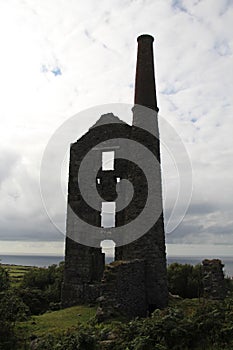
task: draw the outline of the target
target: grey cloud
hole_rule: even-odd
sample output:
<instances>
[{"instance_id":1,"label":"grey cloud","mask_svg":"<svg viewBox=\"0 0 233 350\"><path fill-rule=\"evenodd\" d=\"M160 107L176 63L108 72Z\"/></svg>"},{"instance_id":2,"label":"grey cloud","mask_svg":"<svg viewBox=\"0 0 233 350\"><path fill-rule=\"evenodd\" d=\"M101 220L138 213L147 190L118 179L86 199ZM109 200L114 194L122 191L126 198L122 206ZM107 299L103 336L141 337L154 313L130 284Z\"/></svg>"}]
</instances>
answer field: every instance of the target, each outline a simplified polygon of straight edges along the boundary
<instances>
[{"instance_id":1,"label":"grey cloud","mask_svg":"<svg viewBox=\"0 0 233 350\"><path fill-rule=\"evenodd\" d=\"M34 104L30 106L28 96L21 106L22 110L7 115L13 125L33 123L33 128L46 132L48 137L59 124L76 112L93 105L116 101L133 102L133 96L131 83L135 73L136 36L144 31L156 36L155 46L156 77L159 105L161 113L176 129L186 146L193 162L195 193L183 223L171 234L167 236L168 242L206 243L211 242L232 242L232 211L233 203L232 182L232 104L232 63L229 55L232 42L230 8L233 4L231 0L215 1L211 10L205 1L187 1L175 0L171 2L161 1L124 1L124 17L121 8L116 2L103 1L97 5L92 1L83 3L81 8L75 1L67 5L67 1L61 1L55 5L56 11L52 11L55 1L45 4L33 0L29 6L15 5L14 11L16 17L25 28L25 33L31 31L36 41L36 47L42 50L41 60L37 66L49 71L57 66L64 68L64 74L51 82L46 79L35 87L36 95ZM8 145L16 152L2 151L0 157L0 240L41 240L50 241L63 239L50 222L41 202L38 177L39 167L35 165L43 152L44 140L38 130L32 137L11 129L13 142ZM174 200L173 194L169 186L168 200L165 204L165 218L169 218ZM27 148L32 152L26 156L29 166L23 166L20 162L24 150L21 144L23 137ZM84 133L88 126L88 121L79 127ZM53 196L52 176L48 181ZM65 216L55 207L60 220ZM27 117L20 118L21 111L27 111ZM170 185L173 180L169 174L165 174ZM39 155L33 152L42 143ZM37 15L31 21L31 12ZM19 81L18 86L23 86L24 81ZM77 96L77 83L79 87Z\"/></svg>"},{"instance_id":2,"label":"grey cloud","mask_svg":"<svg viewBox=\"0 0 233 350\"><path fill-rule=\"evenodd\" d=\"M94 43L96 42L96 38L95 40L94 38L86 28L84 31L85 36L89 39Z\"/></svg>"},{"instance_id":3,"label":"grey cloud","mask_svg":"<svg viewBox=\"0 0 233 350\"><path fill-rule=\"evenodd\" d=\"M221 15L219 16L223 16L230 8L231 7L233 6L233 1L231 0L225 0L221 2L222 7L219 13Z\"/></svg>"},{"instance_id":4,"label":"grey cloud","mask_svg":"<svg viewBox=\"0 0 233 350\"><path fill-rule=\"evenodd\" d=\"M191 217L195 218L197 216L200 218L204 219L205 215L210 213L214 213L218 210L213 204L209 203L203 203L199 202L201 203L191 203L187 210L185 214L186 217ZM167 221L171 215L172 214L173 206L174 205L167 207L163 208L165 209L164 211L165 221ZM177 216L182 212L181 208L177 208L176 211Z\"/></svg>"},{"instance_id":5,"label":"grey cloud","mask_svg":"<svg viewBox=\"0 0 233 350\"><path fill-rule=\"evenodd\" d=\"M0 241L42 241L50 242L57 241L63 241L64 237L51 223L48 218L44 217L44 219L41 223L39 220L17 220L9 223L9 222L2 223L0 220Z\"/></svg>"},{"instance_id":6,"label":"grey cloud","mask_svg":"<svg viewBox=\"0 0 233 350\"><path fill-rule=\"evenodd\" d=\"M4 171L0 171L2 185L0 188L1 203L0 201L0 241L12 241L16 240L29 241L60 241L65 238L52 224L43 206L42 200L40 195L38 178L35 175L35 168L30 164L24 164L19 156L5 151L4 156L1 156L1 167ZM58 214L58 220L60 220L59 213Z\"/></svg>"},{"instance_id":7,"label":"grey cloud","mask_svg":"<svg viewBox=\"0 0 233 350\"><path fill-rule=\"evenodd\" d=\"M13 169L19 160L21 156L16 153L10 151L2 150L0 154L0 187L2 183L2 182L9 177Z\"/></svg>"},{"instance_id":8,"label":"grey cloud","mask_svg":"<svg viewBox=\"0 0 233 350\"><path fill-rule=\"evenodd\" d=\"M214 50L221 56L225 56L233 54L232 53L232 51L230 47L229 43L224 40L219 42L220 41L215 42L214 46Z\"/></svg>"},{"instance_id":9,"label":"grey cloud","mask_svg":"<svg viewBox=\"0 0 233 350\"><path fill-rule=\"evenodd\" d=\"M194 216L196 215L200 215L200 216L215 212L217 211L216 205L215 207L212 203L205 203L201 202L199 203L191 203L187 211L186 215Z\"/></svg>"},{"instance_id":10,"label":"grey cloud","mask_svg":"<svg viewBox=\"0 0 233 350\"><path fill-rule=\"evenodd\" d=\"M172 243L189 244L193 243L194 244L233 244L233 222L231 221L224 222L220 215L214 220L206 215L202 216L198 215L196 216L189 216L185 217L183 221L171 234L167 235L167 243Z\"/></svg>"},{"instance_id":11,"label":"grey cloud","mask_svg":"<svg viewBox=\"0 0 233 350\"><path fill-rule=\"evenodd\" d=\"M185 8L182 0L172 0L172 7L176 10L178 10L183 12L187 12L187 9Z\"/></svg>"}]
</instances>

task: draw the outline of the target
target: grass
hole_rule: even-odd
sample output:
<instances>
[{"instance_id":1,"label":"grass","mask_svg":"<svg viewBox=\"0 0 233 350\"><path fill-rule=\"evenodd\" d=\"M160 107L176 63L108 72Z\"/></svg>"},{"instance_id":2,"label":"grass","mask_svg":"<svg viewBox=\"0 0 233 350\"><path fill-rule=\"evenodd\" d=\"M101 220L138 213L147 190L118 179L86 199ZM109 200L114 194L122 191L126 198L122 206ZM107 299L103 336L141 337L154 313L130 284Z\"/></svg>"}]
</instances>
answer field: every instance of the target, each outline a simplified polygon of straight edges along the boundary
<instances>
[{"instance_id":1,"label":"grass","mask_svg":"<svg viewBox=\"0 0 233 350\"><path fill-rule=\"evenodd\" d=\"M38 316L33 316L27 321L18 323L17 327L19 331L26 331L30 335L42 336L51 333L60 333L74 327L77 327L79 323L85 323L95 316L97 307L90 307L86 305L73 306L73 307L51 312L46 313ZM192 313L200 303L198 299L185 299L173 303L173 306L178 305L182 306L183 310L187 315ZM122 316L118 318L110 319L105 322L106 324L114 322L114 321L127 322L127 319Z\"/></svg>"},{"instance_id":2,"label":"grass","mask_svg":"<svg viewBox=\"0 0 233 350\"><path fill-rule=\"evenodd\" d=\"M11 285L13 287L17 287L21 281L25 273L29 271L29 270L33 268L30 266L12 265L2 264L3 267L8 271L10 279Z\"/></svg>"},{"instance_id":3,"label":"grass","mask_svg":"<svg viewBox=\"0 0 233 350\"><path fill-rule=\"evenodd\" d=\"M77 328L80 323L85 323L95 316L96 312L96 307L92 307L82 305L56 311L50 312L37 316L33 316L28 320L24 322L17 322L16 327L16 333L19 340L21 344L23 344L33 337L40 337L45 335L49 333L56 334L61 333L69 329ZM34 267L29 266L13 265L2 264L3 267L8 271L11 283L11 287L18 287L24 275Z\"/></svg>"},{"instance_id":4,"label":"grass","mask_svg":"<svg viewBox=\"0 0 233 350\"><path fill-rule=\"evenodd\" d=\"M77 330L81 322L83 324L93 318L96 312L96 307L83 306L80 305L69 308L44 314L39 316L34 316L29 320L25 322L19 322L17 325L17 336L20 340L19 350L26 349L25 344L30 344L30 339L38 338L51 334L56 336L68 330ZM175 300L170 307L176 307L176 306L184 311L185 315L190 316L194 313L197 307L205 303L203 299L184 299L182 300ZM115 326L115 320L108 320L107 324L105 323L100 327L106 332L113 331ZM201 347L198 349L215 350L223 350L219 347L208 347ZM232 349L232 347L227 347L224 349Z\"/></svg>"},{"instance_id":5,"label":"grass","mask_svg":"<svg viewBox=\"0 0 233 350\"><path fill-rule=\"evenodd\" d=\"M42 336L51 333L53 334L60 333L74 327L77 327L80 322L85 323L91 319L95 315L96 311L96 307L92 307L81 305L57 311L49 312L38 316L34 316L27 321L23 322L19 322L17 325L17 334L24 334L24 337L28 338L34 336Z\"/></svg>"}]
</instances>

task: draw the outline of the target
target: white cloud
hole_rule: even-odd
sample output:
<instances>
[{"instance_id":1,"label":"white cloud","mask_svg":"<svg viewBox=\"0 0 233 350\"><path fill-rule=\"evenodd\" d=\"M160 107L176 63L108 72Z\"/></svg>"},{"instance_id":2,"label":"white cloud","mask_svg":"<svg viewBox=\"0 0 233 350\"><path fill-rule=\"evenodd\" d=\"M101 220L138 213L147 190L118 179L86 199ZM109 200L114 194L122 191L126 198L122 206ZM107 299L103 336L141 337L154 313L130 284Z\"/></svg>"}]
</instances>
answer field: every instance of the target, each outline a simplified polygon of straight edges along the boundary
<instances>
[{"instance_id":1,"label":"white cloud","mask_svg":"<svg viewBox=\"0 0 233 350\"><path fill-rule=\"evenodd\" d=\"M232 189L232 130L233 126L232 81L232 25L233 7L232 1L196 0L178 1L147 0L143 1L104 1L51 0L46 2L11 0L0 3L0 39L1 45L0 68L1 120L0 141L1 152L0 177L0 240L38 240L38 234L45 240L60 240L60 236L51 225L42 206L39 190L39 177L40 163L45 146L55 129L68 118L83 109L99 104L118 102L132 103L136 56L136 35L147 32L155 36L155 57L158 98L161 115L173 125L182 138L192 159L194 179L194 192L191 206L183 225L170 236L176 242L220 243L222 234L224 243L231 242L233 196ZM169 165L164 154L164 168L167 184L174 174L168 173ZM170 195L166 203L167 213L175 199ZM85 129L86 124L77 129L77 139ZM162 138L166 142L166 137L161 129ZM62 74L53 74L58 69Z\"/></svg>"}]
</instances>

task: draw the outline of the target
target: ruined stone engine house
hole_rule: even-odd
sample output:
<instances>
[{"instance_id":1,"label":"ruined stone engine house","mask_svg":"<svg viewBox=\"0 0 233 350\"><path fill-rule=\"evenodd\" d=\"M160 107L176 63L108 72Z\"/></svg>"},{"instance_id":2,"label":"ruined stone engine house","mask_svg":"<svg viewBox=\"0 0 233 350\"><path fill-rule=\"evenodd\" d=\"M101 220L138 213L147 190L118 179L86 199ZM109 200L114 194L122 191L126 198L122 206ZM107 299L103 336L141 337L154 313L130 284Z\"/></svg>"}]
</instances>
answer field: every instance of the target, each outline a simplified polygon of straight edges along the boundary
<instances>
[{"instance_id":1,"label":"ruined stone engine house","mask_svg":"<svg viewBox=\"0 0 233 350\"><path fill-rule=\"evenodd\" d=\"M76 224L71 212L69 206L85 221L91 220L97 227L104 227L104 218L100 214L105 202L113 203L114 211L112 226L119 227L123 226L138 215L145 204L145 197L147 192L141 169L135 168L129 173L129 168L123 165L117 166L117 160L120 156L120 146L116 143L110 147L94 147L95 160L92 168L97 174L96 181L89 186L96 186L100 195L99 210L91 210L84 203L80 195L77 172L82 161L83 150L92 142L93 131L91 127L88 132L77 141L71 145L70 152L68 195L67 227L64 280L62 290L62 306L67 307L77 304L92 303L99 302L101 311L109 316L115 312L123 313L130 317L145 316L157 308L163 308L167 306L168 298L164 225L162 205L162 191L160 166L154 174L153 197L161 213L151 228L139 238L125 245L116 245L115 252L115 262L105 266L105 257L101 247L101 241L97 242L95 247L82 244L73 239L76 228ZM114 137L112 129L109 125L116 124L123 125L128 138L140 140L140 128L142 127L147 130L154 129L158 136L158 111L155 82L153 50L153 38L149 35L141 35L138 39L138 46L134 105L132 126L121 121L111 113L101 116L94 126L98 134L98 126L101 126L99 138L110 139ZM129 179L133 184L136 199L125 210L118 213L114 206L116 195L116 185L122 192L121 181L125 178ZM160 150L159 138L153 139L148 136L143 142L153 153L160 165ZM112 164L106 169L100 163L110 152L113 156ZM140 105L153 112L153 120L149 119L144 113L140 113ZM88 236L88 231L82 233ZM105 229L111 231L111 227ZM151 212L152 216L156 213Z\"/></svg>"}]
</instances>

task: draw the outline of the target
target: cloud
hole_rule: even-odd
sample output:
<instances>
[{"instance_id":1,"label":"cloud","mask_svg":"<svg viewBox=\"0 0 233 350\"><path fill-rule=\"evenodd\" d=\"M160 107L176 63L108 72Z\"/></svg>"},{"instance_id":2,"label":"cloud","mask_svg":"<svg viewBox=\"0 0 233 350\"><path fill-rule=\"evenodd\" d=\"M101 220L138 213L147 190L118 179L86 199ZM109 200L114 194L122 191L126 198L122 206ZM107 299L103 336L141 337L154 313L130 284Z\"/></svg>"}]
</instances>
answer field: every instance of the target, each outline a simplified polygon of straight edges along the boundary
<instances>
[{"instance_id":1,"label":"cloud","mask_svg":"<svg viewBox=\"0 0 233 350\"><path fill-rule=\"evenodd\" d=\"M187 10L182 0L172 0L172 6L174 10L176 10L187 13Z\"/></svg>"},{"instance_id":2,"label":"cloud","mask_svg":"<svg viewBox=\"0 0 233 350\"><path fill-rule=\"evenodd\" d=\"M16 153L5 151L0 158L0 195L1 199L0 204L0 241L16 241L20 240L25 241L62 241L64 237L53 225L49 220L48 216L43 206L41 198L38 177L39 179L38 173L31 162L29 163L27 159Z\"/></svg>"},{"instance_id":3,"label":"cloud","mask_svg":"<svg viewBox=\"0 0 233 350\"><path fill-rule=\"evenodd\" d=\"M5 180L10 176L14 167L17 163L19 161L20 157L17 153L6 150L3 150L1 154L0 155L0 188Z\"/></svg>"},{"instance_id":4,"label":"cloud","mask_svg":"<svg viewBox=\"0 0 233 350\"><path fill-rule=\"evenodd\" d=\"M40 197L39 186L40 162L48 140L57 127L77 112L95 105L116 102L133 103L133 91L136 55L136 36L146 32L155 36L155 67L158 99L161 116L171 123L182 139L192 161L194 190L190 208L182 224L167 238L169 242L207 243L212 242L218 244L232 242L232 208L233 204L232 177L233 170L232 155L233 104L232 99L232 26L233 4L230 0L212 2L193 0L154 1L148 0L113 2L88 0L84 2L57 0L42 3L34 0L27 2L10 0L0 4L0 38L1 46L0 69L1 118L0 171L0 240L35 240L39 237L46 241L61 240L60 235L49 221ZM165 153L161 157L167 189L165 204L165 217L168 218L175 200L178 178ZM77 128L77 139L89 128L90 119ZM163 141L168 143L167 136L160 130ZM58 210L58 217L63 216Z\"/></svg>"}]
</instances>

